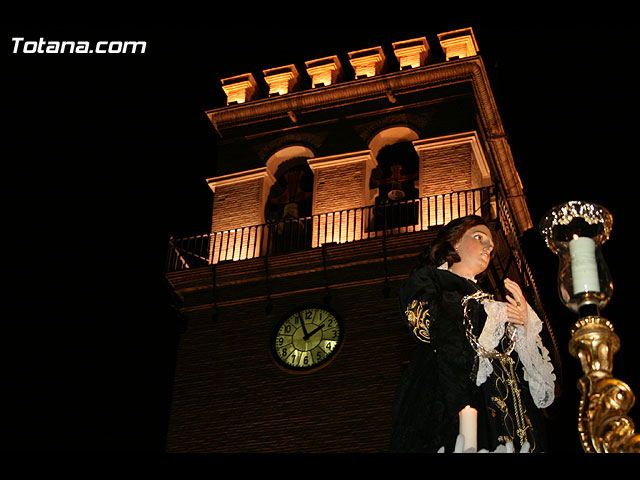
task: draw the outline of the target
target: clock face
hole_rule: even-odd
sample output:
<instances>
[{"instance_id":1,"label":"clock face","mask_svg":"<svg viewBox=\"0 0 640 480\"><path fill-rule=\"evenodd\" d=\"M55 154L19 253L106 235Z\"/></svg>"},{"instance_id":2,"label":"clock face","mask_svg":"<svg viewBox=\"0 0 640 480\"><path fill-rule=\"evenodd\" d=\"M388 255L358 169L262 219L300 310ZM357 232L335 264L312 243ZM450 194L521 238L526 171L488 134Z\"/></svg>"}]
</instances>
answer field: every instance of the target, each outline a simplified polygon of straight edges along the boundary
<instances>
[{"instance_id":1,"label":"clock face","mask_svg":"<svg viewBox=\"0 0 640 480\"><path fill-rule=\"evenodd\" d=\"M326 307L310 306L298 309L286 316L276 326L272 340L272 349L273 355L278 364L286 370L301 373L313 371L327 364L337 354L342 342L344 332L342 322L338 315Z\"/></svg>"}]
</instances>

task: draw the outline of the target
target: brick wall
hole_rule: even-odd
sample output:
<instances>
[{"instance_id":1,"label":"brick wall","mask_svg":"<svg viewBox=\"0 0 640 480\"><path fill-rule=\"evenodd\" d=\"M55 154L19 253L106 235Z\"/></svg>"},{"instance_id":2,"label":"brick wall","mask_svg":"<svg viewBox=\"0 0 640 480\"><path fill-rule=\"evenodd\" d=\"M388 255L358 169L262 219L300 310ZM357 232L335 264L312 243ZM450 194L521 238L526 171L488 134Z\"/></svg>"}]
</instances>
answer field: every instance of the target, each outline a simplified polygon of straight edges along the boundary
<instances>
[{"instance_id":1,"label":"brick wall","mask_svg":"<svg viewBox=\"0 0 640 480\"><path fill-rule=\"evenodd\" d=\"M460 191L472 188L472 172L471 147L468 143L435 149L423 150L419 151L420 163L420 197L427 197L455 191Z\"/></svg>"},{"instance_id":2,"label":"brick wall","mask_svg":"<svg viewBox=\"0 0 640 480\"><path fill-rule=\"evenodd\" d=\"M186 294L184 311L189 315L188 330L182 335L177 366L167 451L173 452L385 452L389 441L393 397L412 345L397 306L397 288L413 264L417 252L422 249L430 232L390 239L385 249L380 239L326 247L323 255L322 249L274 257L269 262L270 279L266 279L264 259L218 264L216 274L218 322L211 321L213 271L208 268L179 274L171 281ZM275 322L292 309L307 303L321 303L329 292L332 306L342 316L345 327L345 339L341 351L332 363L317 372L304 375L289 374L274 364L270 354L269 340ZM392 290L388 298L384 297L385 278ZM268 290L274 308L266 314Z\"/></svg>"},{"instance_id":3,"label":"brick wall","mask_svg":"<svg viewBox=\"0 0 640 480\"><path fill-rule=\"evenodd\" d=\"M264 207L268 193L268 189L275 180L264 168L257 171L226 177L212 179L208 182L214 191L214 202L212 216L212 232L216 232L264 223Z\"/></svg>"},{"instance_id":4,"label":"brick wall","mask_svg":"<svg viewBox=\"0 0 640 480\"><path fill-rule=\"evenodd\" d=\"M358 153L308 160L314 174L314 187L313 208L312 215L356 208L367 205L368 185L369 176L375 163L369 152Z\"/></svg>"}]
</instances>

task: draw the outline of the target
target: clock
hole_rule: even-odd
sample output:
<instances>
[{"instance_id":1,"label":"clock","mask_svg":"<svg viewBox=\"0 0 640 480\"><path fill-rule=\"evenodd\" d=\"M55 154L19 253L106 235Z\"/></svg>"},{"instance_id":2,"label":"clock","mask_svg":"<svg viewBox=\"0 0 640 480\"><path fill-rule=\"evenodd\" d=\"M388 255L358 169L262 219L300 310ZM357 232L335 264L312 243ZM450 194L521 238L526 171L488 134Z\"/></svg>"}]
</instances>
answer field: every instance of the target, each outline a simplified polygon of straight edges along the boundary
<instances>
[{"instance_id":1,"label":"clock","mask_svg":"<svg viewBox=\"0 0 640 480\"><path fill-rule=\"evenodd\" d=\"M276 363L285 370L296 373L308 373L325 366L337 355L343 342L344 332L342 320L337 313L325 306L318 306L310 305L295 310L284 316L275 326L271 341L271 350Z\"/></svg>"}]
</instances>

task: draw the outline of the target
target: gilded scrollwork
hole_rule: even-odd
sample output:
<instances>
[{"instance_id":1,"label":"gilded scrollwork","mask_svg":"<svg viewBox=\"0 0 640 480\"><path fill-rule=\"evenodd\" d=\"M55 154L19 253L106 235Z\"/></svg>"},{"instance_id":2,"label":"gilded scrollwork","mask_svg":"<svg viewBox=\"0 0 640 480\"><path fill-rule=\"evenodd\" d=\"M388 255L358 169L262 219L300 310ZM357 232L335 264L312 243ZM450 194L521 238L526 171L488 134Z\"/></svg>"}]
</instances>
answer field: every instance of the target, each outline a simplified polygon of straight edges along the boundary
<instances>
[{"instance_id":1,"label":"gilded scrollwork","mask_svg":"<svg viewBox=\"0 0 640 480\"><path fill-rule=\"evenodd\" d=\"M613 354L618 350L620 342L609 321L601 317L595 316L581 318L574 327L569 347L570 353L581 360L584 376L577 382L581 397L578 415L578 428L583 448L588 453L640 453L640 434L636 433L633 421L628 414L635 401L635 396L627 384L613 377L612 373L613 363Z\"/></svg>"},{"instance_id":2,"label":"gilded scrollwork","mask_svg":"<svg viewBox=\"0 0 640 480\"><path fill-rule=\"evenodd\" d=\"M430 343L431 339L430 330L430 315L427 302L415 300L414 299L405 311L405 316L415 335L419 340L426 343Z\"/></svg>"},{"instance_id":3,"label":"gilded scrollwork","mask_svg":"<svg viewBox=\"0 0 640 480\"><path fill-rule=\"evenodd\" d=\"M626 414L634 404L634 396L627 384L616 379L607 377L593 381L584 377L577 383L582 396L580 403L578 428L586 453L640 453L640 435L635 433L633 420Z\"/></svg>"}]
</instances>

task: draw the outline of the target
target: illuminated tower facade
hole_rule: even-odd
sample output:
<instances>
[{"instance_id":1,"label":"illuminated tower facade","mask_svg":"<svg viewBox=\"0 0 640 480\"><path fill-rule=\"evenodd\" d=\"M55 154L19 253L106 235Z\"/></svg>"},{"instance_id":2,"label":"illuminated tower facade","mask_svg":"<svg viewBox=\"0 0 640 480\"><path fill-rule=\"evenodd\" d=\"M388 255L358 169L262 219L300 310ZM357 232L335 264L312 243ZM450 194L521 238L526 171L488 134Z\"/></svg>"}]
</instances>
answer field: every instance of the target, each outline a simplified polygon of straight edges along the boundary
<instances>
[{"instance_id":1,"label":"illuminated tower facade","mask_svg":"<svg viewBox=\"0 0 640 480\"><path fill-rule=\"evenodd\" d=\"M393 396L413 344L400 317L396 293L422 250L448 220L470 214L482 215L495 227L496 254L488 273L487 285L500 299L504 277L518 279L543 319L544 314L534 282L519 244L520 234L533 227L523 190L471 28L398 42L264 70L260 82L250 73L221 80L228 104L206 112L219 138L217 177L208 179L213 195L211 231L195 237L171 239L167 278L181 302L180 311L188 319L178 352L167 450L219 452L382 452L388 447ZM547 331L550 351L554 351L553 338Z\"/></svg>"}]
</instances>

